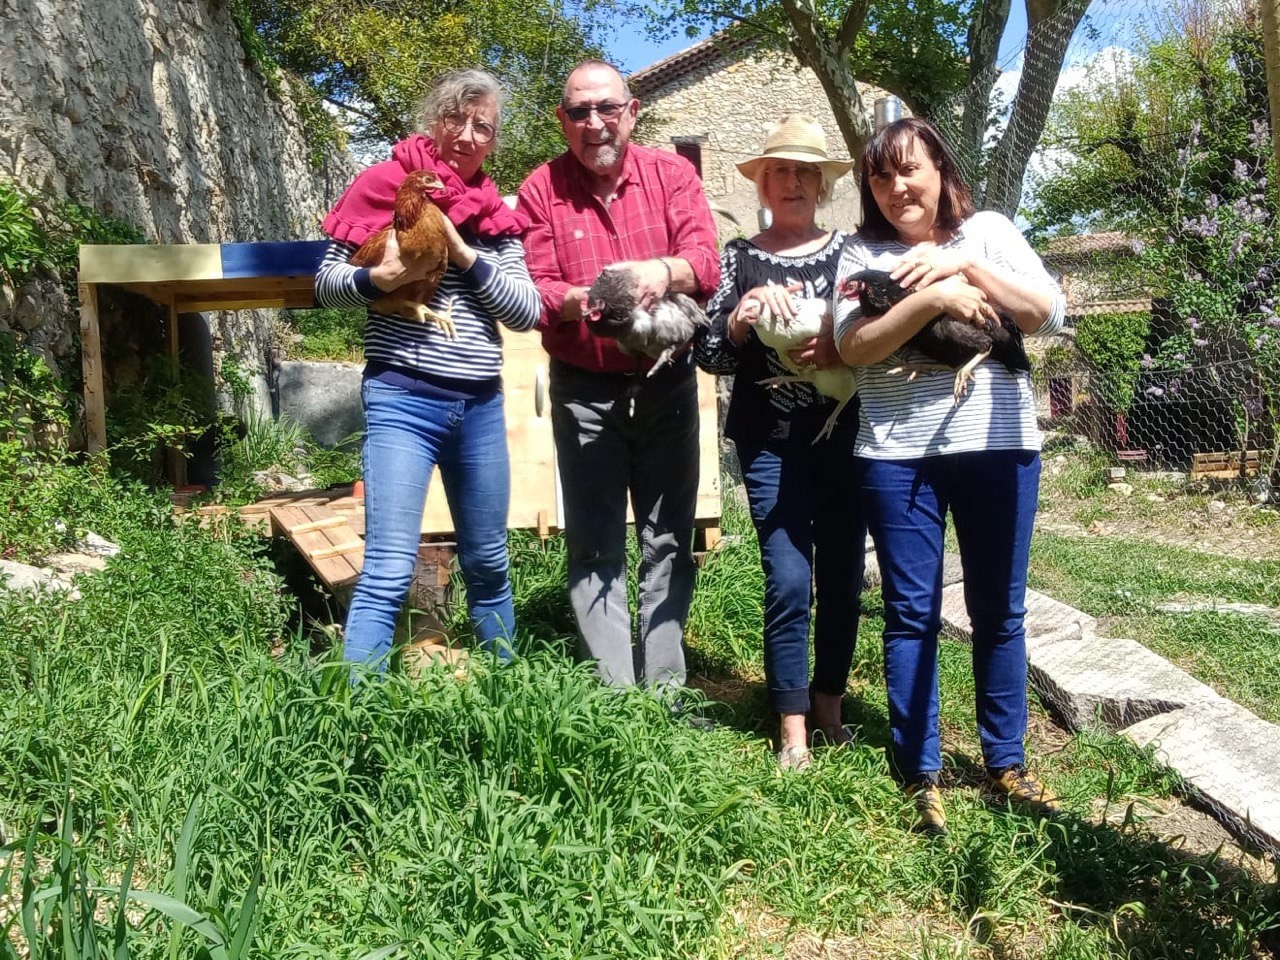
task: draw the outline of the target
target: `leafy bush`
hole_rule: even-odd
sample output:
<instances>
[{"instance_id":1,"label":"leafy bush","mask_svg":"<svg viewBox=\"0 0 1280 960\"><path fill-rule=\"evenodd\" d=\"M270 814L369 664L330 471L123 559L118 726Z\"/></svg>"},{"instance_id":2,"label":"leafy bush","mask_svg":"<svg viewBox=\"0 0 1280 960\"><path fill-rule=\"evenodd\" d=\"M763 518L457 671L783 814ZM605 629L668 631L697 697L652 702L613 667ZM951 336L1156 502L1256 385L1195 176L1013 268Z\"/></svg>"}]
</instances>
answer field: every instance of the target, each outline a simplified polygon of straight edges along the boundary
<instances>
[{"instance_id":1,"label":"leafy bush","mask_svg":"<svg viewBox=\"0 0 1280 960\"><path fill-rule=\"evenodd\" d=\"M1100 313L1083 316L1078 320L1076 343L1079 350L1098 376L1098 400L1112 410L1127 411L1132 403L1142 367L1143 349L1147 341L1151 319L1150 313L1144 312L1127 313Z\"/></svg>"},{"instance_id":2,"label":"leafy bush","mask_svg":"<svg viewBox=\"0 0 1280 960\"><path fill-rule=\"evenodd\" d=\"M301 336L301 342L289 352L300 359L357 362L363 360L363 338L367 314L365 310L324 308L320 309L287 311L285 315Z\"/></svg>"},{"instance_id":3,"label":"leafy bush","mask_svg":"<svg viewBox=\"0 0 1280 960\"><path fill-rule=\"evenodd\" d=\"M39 268L66 274L77 268L80 244L142 243L145 239L137 229L121 219L102 215L74 200L50 201L21 189L11 181L0 179L0 276L11 285L21 284Z\"/></svg>"}]
</instances>

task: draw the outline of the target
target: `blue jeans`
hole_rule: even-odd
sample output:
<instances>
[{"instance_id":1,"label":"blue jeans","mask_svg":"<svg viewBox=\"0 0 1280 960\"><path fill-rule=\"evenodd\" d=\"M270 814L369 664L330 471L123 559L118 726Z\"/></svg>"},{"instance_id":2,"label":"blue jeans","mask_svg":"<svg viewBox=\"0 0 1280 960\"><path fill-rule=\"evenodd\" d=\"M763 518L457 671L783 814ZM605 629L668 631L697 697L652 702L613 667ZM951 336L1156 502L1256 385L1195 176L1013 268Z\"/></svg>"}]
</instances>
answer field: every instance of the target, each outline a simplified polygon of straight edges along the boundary
<instances>
[{"instance_id":1,"label":"blue jeans","mask_svg":"<svg viewBox=\"0 0 1280 960\"><path fill-rule=\"evenodd\" d=\"M552 423L563 496L570 599L582 641L580 657L596 661L598 675L609 684L625 686L640 680L654 686L683 685L686 673L682 633L692 597L696 573L692 549L699 466L697 384L688 355L651 377L594 373L552 361L550 391ZM637 641L633 649L627 587L626 512L629 489L641 553L638 575Z\"/></svg>"},{"instance_id":2,"label":"blue jeans","mask_svg":"<svg viewBox=\"0 0 1280 960\"><path fill-rule=\"evenodd\" d=\"M984 761L989 771L1023 763L1027 713L1024 617L1029 550L1038 493L1040 458L1036 451L992 451L944 455L905 461L858 459L858 477L880 566L885 613L885 671L895 764L904 781L911 782L940 770L937 642L941 619L943 544L947 511L952 513L964 572L964 595L972 626L972 653L978 729Z\"/></svg>"},{"instance_id":3,"label":"blue jeans","mask_svg":"<svg viewBox=\"0 0 1280 960\"><path fill-rule=\"evenodd\" d=\"M364 565L351 602L345 630L345 657L350 661L385 666L397 619L406 596L417 557L424 504L433 466L438 466L456 531L458 558L476 636L483 647L509 660L514 632L514 612L508 572L507 534L510 476L502 392L481 399L449 401L420 396L402 388L369 379L361 386L366 425L363 458L365 488L366 538Z\"/></svg>"},{"instance_id":4,"label":"blue jeans","mask_svg":"<svg viewBox=\"0 0 1280 960\"><path fill-rule=\"evenodd\" d=\"M767 686L776 712L801 715L810 709L810 690L842 697L845 691L857 635L864 568L866 528L860 494L850 481L854 471L853 444L824 440L813 446L808 436L759 448L739 445L738 450L752 517L758 536L765 579L764 663ZM815 601L814 664L810 683L809 638L811 604Z\"/></svg>"}]
</instances>

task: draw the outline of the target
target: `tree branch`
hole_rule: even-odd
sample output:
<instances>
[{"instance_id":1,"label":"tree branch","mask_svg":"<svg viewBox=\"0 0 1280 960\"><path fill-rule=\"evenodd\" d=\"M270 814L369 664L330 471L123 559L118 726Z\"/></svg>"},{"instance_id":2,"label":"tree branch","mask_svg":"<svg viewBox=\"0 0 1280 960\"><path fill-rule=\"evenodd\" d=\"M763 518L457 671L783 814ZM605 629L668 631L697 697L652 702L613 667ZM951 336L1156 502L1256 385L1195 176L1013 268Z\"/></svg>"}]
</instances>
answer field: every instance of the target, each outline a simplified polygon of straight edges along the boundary
<instances>
[{"instance_id":1,"label":"tree branch","mask_svg":"<svg viewBox=\"0 0 1280 960\"><path fill-rule=\"evenodd\" d=\"M847 57L863 27L869 6L869 0L854 0L844 14L836 36L836 55L842 58Z\"/></svg>"}]
</instances>

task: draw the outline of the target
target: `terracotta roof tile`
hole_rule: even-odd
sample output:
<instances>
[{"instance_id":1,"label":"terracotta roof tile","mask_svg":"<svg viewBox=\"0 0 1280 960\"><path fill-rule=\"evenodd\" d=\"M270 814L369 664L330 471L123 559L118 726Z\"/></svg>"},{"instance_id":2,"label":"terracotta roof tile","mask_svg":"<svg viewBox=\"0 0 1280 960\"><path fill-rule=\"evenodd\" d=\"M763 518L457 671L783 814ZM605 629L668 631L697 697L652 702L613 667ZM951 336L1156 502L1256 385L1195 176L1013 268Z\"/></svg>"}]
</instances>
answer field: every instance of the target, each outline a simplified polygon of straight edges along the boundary
<instances>
[{"instance_id":1,"label":"terracotta roof tile","mask_svg":"<svg viewBox=\"0 0 1280 960\"><path fill-rule=\"evenodd\" d=\"M730 30L722 30L708 38L639 70L631 74L627 79L633 95L642 98L705 65L711 65L728 58L731 54L755 44L755 39L734 33Z\"/></svg>"}]
</instances>

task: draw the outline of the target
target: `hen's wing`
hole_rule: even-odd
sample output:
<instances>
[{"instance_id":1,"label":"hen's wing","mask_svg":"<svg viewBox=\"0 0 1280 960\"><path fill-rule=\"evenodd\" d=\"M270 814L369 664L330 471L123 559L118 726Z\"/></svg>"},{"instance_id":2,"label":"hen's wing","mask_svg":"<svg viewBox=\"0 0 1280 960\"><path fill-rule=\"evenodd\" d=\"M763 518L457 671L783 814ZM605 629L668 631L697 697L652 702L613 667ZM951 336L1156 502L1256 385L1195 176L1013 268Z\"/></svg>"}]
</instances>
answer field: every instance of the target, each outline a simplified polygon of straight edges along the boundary
<instances>
[{"instance_id":1,"label":"hen's wing","mask_svg":"<svg viewBox=\"0 0 1280 960\"><path fill-rule=\"evenodd\" d=\"M1012 372L1019 371L1030 371L1031 364L1025 349L1023 330L1006 314L1000 314L1000 324L994 327L992 334L993 343L992 356Z\"/></svg>"},{"instance_id":2,"label":"hen's wing","mask_svg":"<svg viewBox=\"0 0 1280 960\"><path fill-rule=\"evenodd\" d=\"M386 240L391 228L387 226L367 238L349 258L351 264L362 267L372 267L381 263L385 255Z\"/></svg>"}]
</instances>

